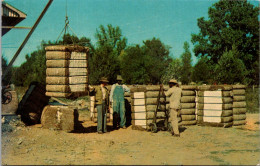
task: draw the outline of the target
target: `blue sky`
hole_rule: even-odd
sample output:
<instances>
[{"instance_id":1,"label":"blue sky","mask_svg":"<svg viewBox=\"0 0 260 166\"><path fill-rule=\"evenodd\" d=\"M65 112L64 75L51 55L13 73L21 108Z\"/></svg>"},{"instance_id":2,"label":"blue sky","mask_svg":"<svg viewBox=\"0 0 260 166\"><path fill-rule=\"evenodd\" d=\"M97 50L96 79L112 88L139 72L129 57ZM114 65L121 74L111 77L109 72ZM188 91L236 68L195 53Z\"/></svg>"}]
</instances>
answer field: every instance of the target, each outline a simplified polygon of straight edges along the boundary
<instances>
[{"instance_id":1,"label":"blue sky","mask_svg":"<svg viewBox=\"0 0 260 166\"><path fill-rule=\"evenodd\" d=\"M67 2L68 15L71 27L78 37L86 36L91 39L92 43L96 43L95 35L96 31L100 24L105 25L110 24L120 27L123 35L128 39L128 45L141 44L145 40L155 37L160 39L163 43L171 47L170 53L173 58L179 58L183 51L183 43L188 40L192 52L193 46L191 42L191 34L200 32L197 26L197 19L201 17L207 17L208 8L218 1L212 0L54 0L50 7L13 65L18 66L25 61L25 55L31 53L39 47L42 40L49 41L47 40L56 41L64 26L66 2ZM5 0L10 4L27 14L27 18L16 26L32 26L49 0ZM9 61L15 53L29 31L30 30L13 29L3 36L1 42L2 50L2 54ZM193 54L193 63L196 63L196 58ZM256 6L259 1L253 1Z\"/></svg>"}]
</instances>

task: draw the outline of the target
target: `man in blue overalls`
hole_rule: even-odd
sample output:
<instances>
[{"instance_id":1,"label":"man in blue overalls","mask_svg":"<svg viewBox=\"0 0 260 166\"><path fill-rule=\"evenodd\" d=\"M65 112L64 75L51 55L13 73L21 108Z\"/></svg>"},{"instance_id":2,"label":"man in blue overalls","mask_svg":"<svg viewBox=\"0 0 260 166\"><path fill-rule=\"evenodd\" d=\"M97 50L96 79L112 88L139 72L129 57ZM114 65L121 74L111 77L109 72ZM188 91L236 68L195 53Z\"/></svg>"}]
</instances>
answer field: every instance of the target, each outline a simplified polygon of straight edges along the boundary
<instances>
[{"instance_id":1,"label":"man in blue overalls","mask_svg":"<svg viewBox=\"0 0 260 166\"><path fill-rule=\"evenodd\" d=\"M113 127L115 130L118 126L119 121L120 122L119 126L124 129L126 128L125 123L126 125L125 107L124 92L129 92L130 90L126 85L122 85L122 78L119 74L117 77L117 83L112 85L110 96L110 102L113 103Z\"/></svg>"}]
</instances>

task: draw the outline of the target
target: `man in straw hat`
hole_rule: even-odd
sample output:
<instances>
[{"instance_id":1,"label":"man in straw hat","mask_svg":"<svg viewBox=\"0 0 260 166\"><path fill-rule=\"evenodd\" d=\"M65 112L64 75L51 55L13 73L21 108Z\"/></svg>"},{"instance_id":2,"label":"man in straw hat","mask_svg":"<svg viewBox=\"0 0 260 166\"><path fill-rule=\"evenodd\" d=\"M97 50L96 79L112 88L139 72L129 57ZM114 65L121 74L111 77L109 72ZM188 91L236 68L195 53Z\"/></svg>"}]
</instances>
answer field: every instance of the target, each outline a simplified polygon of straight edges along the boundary
<instances>
[{"instance_id":1,"label":"man in straw hat","mask_svg":"<svg viewBox=\"0 0 260 166\"><path fill-rule=\"evenodd\" d=\"M119 126L124 129L126 128L125 123L126 125L125 106L124 93L127 92L131 91L130 90L126 85L122 85L122 79L121 75L118 75L117 78L117 83L112 85L110 96L110 102L113 103L113 127L115 130L118 126L119 121L120 122Z\"/></svg>"},{"instance_id":2,"label":"man in straw hat","mask_svg":"<svg viewBox=\"0 0 260 166\"><path fill-rule=\"evenodd\" d=\"M97 121L97 130L98 134L102 134L107 132L107 127L106 123L107 119L107 108L109 101L109 92L105 85L107 85L109 81L105 77L101 77L100 82L100 86L96 88L94 88L90 87L90 92L94 92L95 94L95 102L98 114Z\"/></svg>"},{"instance_id":3,"label":"man in straw hat","mask_svg":"<svg viewBox=\"0 0 260 166\"><path fill-rule=\"evenodd\" d=\"M180 135L178 125L178 120L177 118L179 110L180 112L181 106L181 96L182 90L183 89L179 88L177 80L173 79L172 78L169 82L169 85L170 89L166 92L165 93L166 96L170 96L170 100L169 115L169 122L171 123L173 130L174 131L171 131L173 136L180 137Z\"/></svg>"}]
</instances>

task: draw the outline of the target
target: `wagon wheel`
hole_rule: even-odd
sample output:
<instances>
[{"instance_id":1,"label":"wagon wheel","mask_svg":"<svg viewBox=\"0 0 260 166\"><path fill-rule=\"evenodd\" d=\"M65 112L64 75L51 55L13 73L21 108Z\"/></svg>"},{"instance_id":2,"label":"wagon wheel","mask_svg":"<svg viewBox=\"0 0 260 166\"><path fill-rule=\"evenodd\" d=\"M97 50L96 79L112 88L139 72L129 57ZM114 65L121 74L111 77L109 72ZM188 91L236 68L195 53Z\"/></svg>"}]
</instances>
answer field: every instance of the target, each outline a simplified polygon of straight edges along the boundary
<instances>
[{"instance_id":1,"label":"wagon wheel","mask_svg":"<svg viewBox=\"0 0 260 166\"><path fill-rule=\"evenodd\" d=\"M157 133L158 131L158 129L156 123L152 123L150 124L151 130L152 133Z\"/></svg>"},{"instance_id":2,"label":"wagon wheel","mask_svg":"<svg viewBox=\"0 0 260 166\"><path fill-rule=\"evenodd\" d=\"M8 91L4 93L2 101L2 104L9 104L12 100L12 94Z\"/></svg>"}]
</instances>

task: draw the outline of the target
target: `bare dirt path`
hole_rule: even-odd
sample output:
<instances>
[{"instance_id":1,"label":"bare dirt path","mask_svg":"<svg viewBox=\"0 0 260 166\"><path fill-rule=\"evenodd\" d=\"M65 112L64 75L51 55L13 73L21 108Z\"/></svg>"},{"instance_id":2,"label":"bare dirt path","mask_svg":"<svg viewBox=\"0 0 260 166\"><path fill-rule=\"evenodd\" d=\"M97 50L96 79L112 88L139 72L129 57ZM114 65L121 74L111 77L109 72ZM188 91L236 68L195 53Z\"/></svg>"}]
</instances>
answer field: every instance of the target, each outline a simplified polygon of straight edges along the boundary
<instances>
[{"instance_id":1,"label":"bare dirt path","mask_svg":"<svg viewBox=\"0 0 260 166\"><path fill-rule=\"evenodd\" d=\"M55 131L46 129L42 129L40 125L36 125L27 127L18 127L12 132L6 132L2 133L2 165L21 165L37 164L46 165L57 165L55 164L68 165L113 164L125 164L130 165L143 164L150 165L155 164L159 165L178 164L189 164L198 165L209 164L254 165L259 164L260 152L259 114L247 114L248 125L241 127L224 128L193 126L187 126L184 128L180 138L173 137L167 132L149 133L151 132L132 130L130 126L126 129L120 129L101 135L96 133L96 124L88 120L88 116L80 114L80 119L83 123L84 129L83 133L66 133L62 131ZM111 129L111 124L109 124L109 129Z\"/></svg>"}]
</instances>

